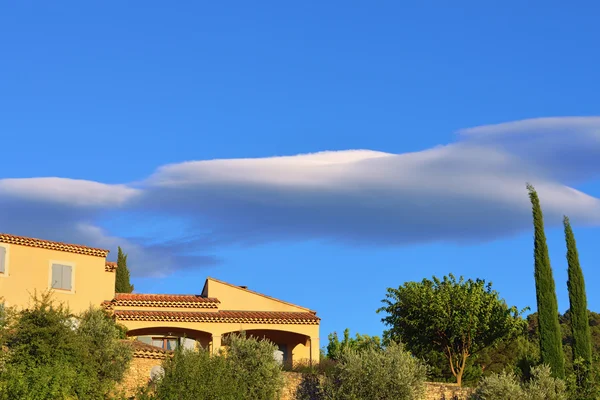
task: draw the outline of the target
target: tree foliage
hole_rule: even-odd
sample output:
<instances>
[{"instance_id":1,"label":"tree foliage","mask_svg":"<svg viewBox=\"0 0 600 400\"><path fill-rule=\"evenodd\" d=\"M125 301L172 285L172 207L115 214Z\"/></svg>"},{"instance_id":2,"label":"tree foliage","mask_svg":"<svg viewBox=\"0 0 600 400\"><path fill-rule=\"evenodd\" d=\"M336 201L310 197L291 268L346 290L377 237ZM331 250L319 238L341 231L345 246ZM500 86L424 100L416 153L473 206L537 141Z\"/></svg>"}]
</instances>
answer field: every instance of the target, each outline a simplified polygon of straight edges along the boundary
<instances>
[{"instance_id":1,"label":"tree foliage","mask_svg":"<svg viewBox=\"0 0 600 400\"><path fill-rule=\"evenodd\" d=\"M273 355L277 348L274 344L266 340L261 340L251 337L246 337L244 333L231 335L223 342L226 346L226 357L238 380L237 386L241 388L244 396L238 399L267 400L278 399L283 385L282 370L280 364L275 361Z\"/></svg>"},{"instance_id":2,"label":"tree foliage","mask_svg":"<svg viewBox=\"0 0 600 400\"><path fill-rule=\"evenodd\" d=\"M115 280L115 293L133 293L134 287L130 282L130 274L129 270L127 266L127 255L122 251L121 247L118 247L118 253L117 266Z\"/></svg>"},{"instance_id":3,"label":"tree foliage","mask_svg":"<svg viewBox=\"0 0 600 400\"><path fill-rule=\"evenodd\" d=\"M336 331L328 335L328 341L326 357L333 360L338 360L343 352L348 349L351 349L359 351L365 350L370 348L381 349L382 345L381 338L377 336L371 336L357 333L355 337L350 337L350 331L347 327L344 331L343 339L340 341Z\"/></svg>"},{"instance_id":4,"label":"tree foliage","mask_svg":"<svg viewBox=\"0 0 600 400\"><path fill-rule=\"evenodd\" d=\"M589 377L585 376L589 373L592 360L592 354L591 337L588 314L585 284L583 273L579 262L579 258L575 238L568 217L565 216L563 221L567 248L568 274L568 280L567 284L570 304L569 312L570 316L572 339L572 350L573 360L578 360L585 365L581 368L575 369L579 376L579 380L582 384L589 381Z\"/></svg>"},{"instance_id":5,"label":"tree foliage","mask_svg":"<svg viewBox=\"0 0 600 400\"><path fill-rule=\"evenodd\" d=\"M564 359L561 342L561 335L558 317L558 308L555 287L544 229L543 215L538 195L533 186L528 184L527 187L532 207L534 230L534 272L536 288L537 309L539 314L540 348L542 362L548 364L555 377L565 378Z\"/></svg>"},{"instance_id":6,"label":"tree foliage","mask_svg":"<svg viewBox=\"0 0 600 400\"><path fill-rule=\"evenodd\" d=\"M281 367L272 356L277 347L269 341L252 338L247 338L243 335L231 335L225 343L228 347L218 355L211 355L209 351L204 349L192 350L178 349L172 358L167 359L163 364L164 376L153 383L152 387L140 391L137 398L143 400L275 400L279 399L284 383Z\"/></svg>"},{"instance_id":7,"label":"tree foliage","mask_svg":"<svg viewBox=\"0 0 600 400\"><path fill-rule=\"evenodd\" d=\"M471 397L471 400L496 400L500 399L507 400L568 400L568 392L564 381L552 377L550 368L545 365L534 367L531 371L532 379L525 383L520 382L517 376L509 372L504 372L487 377L482 380Z\"/></svg>"},{"instance_id":8,"label":"tree foliage","mask_svg":"<svg viewBox=\"0 0 600 400\"><path fill-rule=\"evenodd\" d=\"M71 314L67 308L52 301L49 294L45 294L40 297L34 297L33 306L17 313L6 327L5 335L6 357L0 373L0 400L17 399L103 399L113 391L116 382L122 379L132 355L131 348L118 340L118 331L113 321L100 309L89 309L78 318Z\"/></svg>"},{"instance_id":9,"label":"tree foliage","mask_svg":"<svg viewBox=\"0 0 600 400\"><path fill-rule=\"evenodd\" d=\"M573 399L593 399L600 398L600 388L598 384L600 381L600 314L588 311L588 323L591 335L592 359L591 364L579 358L574 360L572 351L573 339L571 324L570 309L559 317L560 327L561 327L563 351L565 355L565 375ZM527 339L530 344L539 343L538 314L534 313L528 316ZM539 356L533 361L532 365L540 364Z\"/></svg>"},{"instance_id":10,"label":"tree foliage","mask_svg":"<svg viewBox=\"0 0 600 400\"><path fill-rule=\"evenodd\" d=\"M370 346L361 350L345 347L341 352L331 371L321 378L313 374L308 374L304 376L296 395L296 400L348 400L373 399L416 400L421 399L424 393L424 384L427 374L427 366L403 349L401 345L391 343L383 349Z\"/></svg>"},{"instance_id":11,"label":"tree foliage","mask_svg":"<svg viewBox=\"0 0 600 400\"><path fill-rule=\"evenodd\" d=\"M396 289L390 287L383 302L385 306L377 310L388 314L382 321L391 328L384 333L386 339L406 344L407 349L417 356L426 358L433 350L443 354L457 383L461 384L469 358L502 341L507 340L522 332L524 324L516 307L508 307L496 291L492 291L491 284L479 279L465 281L463 277L458 280L451 274L440 279L433 276L433 280L425 279L421 282L408 282Z\"/></svg>"}]
</instances>

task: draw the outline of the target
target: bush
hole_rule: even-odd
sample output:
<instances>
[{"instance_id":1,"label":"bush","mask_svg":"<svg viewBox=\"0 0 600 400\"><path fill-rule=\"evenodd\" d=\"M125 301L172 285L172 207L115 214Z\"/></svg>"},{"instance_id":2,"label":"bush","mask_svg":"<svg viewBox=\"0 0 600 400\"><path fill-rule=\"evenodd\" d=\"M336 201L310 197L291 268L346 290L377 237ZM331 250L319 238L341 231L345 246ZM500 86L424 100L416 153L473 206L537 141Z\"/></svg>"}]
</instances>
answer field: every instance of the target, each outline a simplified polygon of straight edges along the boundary
<instances>
[{"instance_id":1,"label":"bush","mask_svg":"<svg viewBox=\"0 0 600 400\"><path fill-rule=\"evenodd\" d=\"M306 361L295 362L292 366L284 365L284 370L294 372L305 374L315 373L321 375L331 373L337 362L322 355L322 357L318 363Z\"/></svg>"},{"instance_id":2,"label":"bush","mask_svg":"<svg viewBox=\"0 0 600 400\"><path fill-rule=\"evenodd\" d=\"M166 400L206 400L211 399L236 400L241 393L240 389L235 383L235 377L233 369L228 365L225 358L221 356L212 357L208 351L204 350L196 351L178 348L172 358L166 359L163 363L164 375L151 384L150 389L142 389L138 395L139 400L155 399Z\"/></svg>"},{"instance_id":3,"label":"bush","mask_svg":"<svg viewBox=\"0 0 600 400\"><path fill-rule=\"evenodd\" d=\"M563 380L552 377L550 367L546 365L536 367L532 368L532 379L525 386L525 390L528 400L567 400L567 394L565 382Z\"/></svg>"},{"instance_id":4,"label":"bush","mask_svg":"<svg viewBox=\"0 0 600 400\"><path fill-rule=\"evenodd\" d=\"M247 338L243 335L234 334L229 336L228 340L224 343L227 347L227 353L226 357L234 372L238 381L237 384L241 389L244 395L244 399L254 400L269 399L278 399L284 386L284 381L281 367L274 359L273 353L278 349L273 343L265 340L259 340L252 338Z\"/></svg>"},{"instance_id":5,"label":"bush","mask_svg":"<svg viewBox=\"0 0 600 400\"><path fill-rule=\"evenodd\" d=\"M0 296L0 373L2 373L7 355L6 346L6 342L8 339L8 334L10 325L14 320L13 316L15 311L10 307L6 307L4 303L4 299Z\"/></svg>"},{"instance_id":6,"label":"bush","mask_svg":"<svg viewBox=\"0 0 600 400\"><path fill-rule=\"evenodd\" d=\"M85 352L85 368L91 377L95 378L94 384L101 393L109 393L113 388L115 382L119 382L123 379L133 355L132 350L129 345L118 340L122 337L122 329L102 310L90 308L81 315L76 332L82 341Z\"/></svg>"},{"instance_id":7,"label":"bush","mask_svg":"<svg viewBox=\"0 0 600 400\"><path fill-rule=\"evenodd\" d=\"M17 313L9 324L10 329L5 330L5 343L7 351L4 358L4 365L0 373L0 400L23 399L105 399L113 390L116 382L121 380L131 358L131 349L117 340L115 323L100 310L90 310L83 314L77 324L67 308L60 304L53 303L48 293L39 298L34 297L32 307Z\"/></svg>"},{"instance_id":8,"label":"bush","mask_svg":"<svg viewBox=\"0 0 600 400\"><path fill-rule=\"evenodd\" d=\"M531 368L532 379L523 385L514 374L505 372L483 378L472 397L471 400L494 400L498 399L515 400L567 400L567 394L565 382L551 376L551 370L547 365Z\"/></svg>"},{"instance_id":9,"label":"bush","mask_svg":"<svg viewBox=\"0 0 600 400\"><path fill-rule=\"evenodd\" d=\"M592 364L580 358L576 359L573 363L573 370L568 374L567 381L567 387L571 398L579 400L595 400L600 398L600 371L597 356L595 356Z\"/></svg>"},{"instance_id":10,"label":"bush","mask_svg":"<svg viewBox=\"0 0 600 400\"><path fill-rule=\"evenodd\" d=\"M427 367L420 361L405 351L401 345L392 343L383 350L375 348L369 348L358 351L351 349L344 350L340 355L331 372L325 375L322 381L315 375L306 375L296 393L296 400L315 400L319 399L336 400L381 399L409 400L422 398L425 389L424 384L427 374Z\"/></svg>"},{"instance_id":11,"label":"bush","mask_svg":"<svg viewBox=\"0 0 600 400\"><path fill-rule=\"evenodd\" d=\"M324 395L322 387L321 375L313 371L311 372L305 373L302 375L302 379L296 391L295 396L295 400L319 400L324 399Z\"/></svg>"},{"instance_id":12,"label":"bush","mask_svg":"<svg viewBox=\"0 0 600 400\"><path fill-rule=\"evenodd\" d=\"M524 390L516 376L512 373L503 372L499 374L494 374L483 378L481 381L472 397L472 400L494 400L498 399L513 400L523 400L525 397Z\"/></svg>"},{"instance_id":13,"label":"bush","mask_svg":"<svg viewBox=\"0 0 600 400\"><path fill-rule=\"evenodd\" d=\"M281 367L273 358L273 354L276 349L275 345L267 341L247 338L242 335L231 335L226 344L228 350L217 355L212 355L206 350L190 350L178 349L172 358L166 360L163 364L164 376L153 383L151 388L139 390L138 399L143 400L155 399L169 400L278 400L284 383Z\"/></svg>"}]
</instances>

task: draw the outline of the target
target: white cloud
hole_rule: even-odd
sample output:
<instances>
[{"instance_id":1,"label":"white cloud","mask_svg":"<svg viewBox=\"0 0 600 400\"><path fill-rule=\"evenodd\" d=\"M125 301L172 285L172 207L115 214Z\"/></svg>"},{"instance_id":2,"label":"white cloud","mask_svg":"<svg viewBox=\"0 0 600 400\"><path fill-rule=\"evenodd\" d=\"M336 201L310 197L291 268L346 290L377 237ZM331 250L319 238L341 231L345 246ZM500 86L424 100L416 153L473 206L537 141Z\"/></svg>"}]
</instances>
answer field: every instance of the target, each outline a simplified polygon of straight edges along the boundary
<instances>
[{"instance_id":1,"label":"white cloud","mask_svg":"<svg viewBox=\"0 0 600 400\"><path fill-rule=\"evenodd\" d=\"M391 154L366 150L355 150L270 158L194 161L163 166L145 180L134 185L106 185L102 183L55 178L0 180L0 230L52 239L107 246L127 245L134 271L145 274L216 263L216 259L205 255L220 246L238 243L260 243L283 240L321 239L363 245L399 245L437 241L464 243L489 240L531 228L530 208L525 183L532 182L539 192L548 225L558 224L563 213L569 215L574 224L600 225L600 200L566 185L600 178L600 139L600 117L536 119L467 129L460 132L456 143L412 153ZM110 216L116 210L121 213L135 213L162 220L174 218L184 221L185 240L171 237L169 242L160 242L160 237L150 237L145 240L117 238L98 228L98 221Z\"/></svg>"},{"instance_id":2,"label":"white cloud","mask_svg":"<svg viewBox=\"0 0 600 400\"><path fill-rule=\"evenodd\" d=\"M464 142L495 148L504 151L522 159L527 160L531 167L536 167L550 179L557 180L564 184L575 184L600 176L600 121L600 117L556 117L554 118L539 118L471 128L459 131L459 135Z\"/></svg>"},{"instance_id":3,"label":"white cloud","mask_svg":"<svg viewBox=\"0 0 600 400\"><path fill-rule=\"evenodd\" d=\"M524 182L533 182L540 193L549 222L558 222L563 213L569 214L574 222L600 223L600 200L541 177L525 161L497 149L467 144L456 144L411 154L371 156L371 152L354 152L352 158L342 162L346 152L318 154L321 162L317 164L311 162L315 155L283 157L255 160L223 160L181 164L163 168L150 178L146 189L145 206L159 211L166 203L179 214L187 215L199 227L210 221L213 235L231 242L268 241L286 239L327 239L366 244L399 244L433 241L463 242L490 239L518 231L528 227L530 206ZM328 157L336 161L328 164Z\"/></svg>"},{"instance_id":4,"label":"white cloud","mask_svg":"<svg viewBox=\"0 0 600 400\"><path fill-rule=\"evenodd\" d=\"M120 206L139 194L139 190L122 185L110 185L91 181L52 177L44 177L42 178L8 179L0 179L0 195L28 200L45 202L80 207L111 207Z\"/></svg>"}]
</instances>

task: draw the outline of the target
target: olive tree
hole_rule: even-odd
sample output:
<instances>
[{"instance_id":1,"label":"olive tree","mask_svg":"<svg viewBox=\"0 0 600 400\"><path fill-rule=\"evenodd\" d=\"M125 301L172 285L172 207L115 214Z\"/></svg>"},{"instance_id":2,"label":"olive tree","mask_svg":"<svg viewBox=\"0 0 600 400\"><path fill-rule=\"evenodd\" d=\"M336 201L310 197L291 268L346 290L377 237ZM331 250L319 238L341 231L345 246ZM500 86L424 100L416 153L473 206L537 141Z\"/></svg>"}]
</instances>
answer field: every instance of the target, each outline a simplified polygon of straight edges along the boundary
<instances>
[{"instance_id":1,"label":"olive tree","mask_svg":"<svg viewBox=\"0 0 600 400\"><path fill-rule=\"evenodd\" d=\"M217 354L212 354L206 349L189 350L181 348L177 349L172 358L167 358L163 363L164 375L154 380L150 386L140 389L136 399L142 400L279 400L285 382L281 367L272 356L277 347L270 341L247 337L243 334L231 334L224 343L227 347L226 351L221 351Z\"/></svg>"},{"instance_id":2,"label":"olive tree","mask_svg":"<svg viewBox=\"0 0 600 400\"><path fill-rule=\"evenodd\" d=\"M14 313L9 320L9 327L0 338L5 351L0 361L0 400L25 399L82 399L97 400L104 399L112 393L117 382L121 381L132 357L132 348L119 340L119 330L113 320L100 309L90 309L80 315L74 315L61 303L53 302L48 292L39 297L35 296L31 307Z\"/></svg>"},{"instance_id":3,"label":"olive tree","mask_svg":"<svg viewBox=\"0 0 600 400\"><path fill-rule=\"evenodd\" d=\"M472 400L494 400L498 399L511 400L566 400L569 398L565 382L562 380L551 376L551 368L547 365L542 365L531 368L531 378L528 382L522 383L513 373L507 372L496 374L483 378L470 398Z\"/></svg>"},{"instance_id":4,"label":"olive tree","mask_svg":"<svg viewBox=\"0 0 600 400\"><path fill-rule=\"evenodd\" d=\"M525 323L521 317L523 311L519 312L515 307L509 307L491 287L491 283L486 284L484 280L466 280L462 277L458 280L450 274L440 279L435 277L418 282L408 282L396 289L388 288L386 297L382 302L386 305L377 311L388 315L381 320L390 328L383 333L386 339L404 343L407 349L417 356L424 358L434 350L443 353L458 384L462 384L462 377L470 357L504 340L512 338L524 330Z\"/></svg>"},{"instance_id":5,"label":"olive tree","mask_svg":"<svg viewBox=\"0 0 600 400\"><path fill-rule=\"evenodd\" d=\"M348 347L342 348L330 370L321 376L314 373L310 374L305 374L295 394L295 400L342 400L375 399L416 400L423 398L425 387L424 383L427 376L428 368L422 361L414 357L400 345L392 342L383 348L372 346L360 349Z\"/></svg>"},{"instance_id":6,"label":"olive tree","mask_svg":"<svg viewBox=\"0 0 600 400\"><path fill-rule=\"evenodd\" d=\"M355 337L350 337L350 330L346 328L343 334L343 339L340 341L336 331L328 335L328 344L326 348L326 358L333 360L338 360L345 349L353 349L359 351L369 349L369 348L382 349L383 347L381 340L378 336L368 336L370 335L356 333Z\"/></svg>"}]
</instances>

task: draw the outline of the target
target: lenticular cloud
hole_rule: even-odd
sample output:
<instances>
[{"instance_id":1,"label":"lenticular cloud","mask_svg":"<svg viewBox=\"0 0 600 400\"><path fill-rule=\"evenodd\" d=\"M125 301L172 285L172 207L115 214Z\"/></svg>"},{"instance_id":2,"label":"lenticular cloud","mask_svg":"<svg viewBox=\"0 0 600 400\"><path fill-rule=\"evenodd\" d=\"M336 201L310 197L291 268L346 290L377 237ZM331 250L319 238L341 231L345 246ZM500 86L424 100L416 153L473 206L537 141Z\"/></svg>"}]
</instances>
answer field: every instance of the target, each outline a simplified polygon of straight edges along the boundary
<instances>
[{"instance_id":1,"label":"lenticular cloud","mask_svg":"<svg viewBox=\"0 0 600 400\"><path fill-rule=\"evenodd\" d=\"M540 194L548 225L557 224L564 213L576 224L600 225L600 200L570 186L600 178L600 117L535 119L467 129L459 132L458 142L418 152L395 154L365 150L326 152L279 157L193 161L161 166L145 180L134 185L114 185L62 178L0 179L0 224L13 233L77 242L86 237L92 245L115 246L120 240L97 226L113 215L143 215L145 219L178 220L186 240L174 238L168 242L157 243L153 237L128 242L147 272L212 264L218 261L205 254L223 245L290 240L319 239L351 244L392 246L439 241L461 243L485 241L522 231L530 226L530 206L524 183L532 182Z\"/></svg>"}]
</instances>

